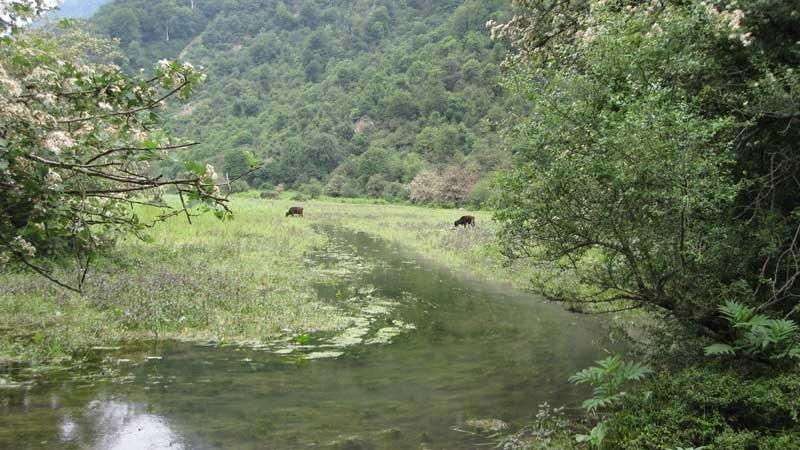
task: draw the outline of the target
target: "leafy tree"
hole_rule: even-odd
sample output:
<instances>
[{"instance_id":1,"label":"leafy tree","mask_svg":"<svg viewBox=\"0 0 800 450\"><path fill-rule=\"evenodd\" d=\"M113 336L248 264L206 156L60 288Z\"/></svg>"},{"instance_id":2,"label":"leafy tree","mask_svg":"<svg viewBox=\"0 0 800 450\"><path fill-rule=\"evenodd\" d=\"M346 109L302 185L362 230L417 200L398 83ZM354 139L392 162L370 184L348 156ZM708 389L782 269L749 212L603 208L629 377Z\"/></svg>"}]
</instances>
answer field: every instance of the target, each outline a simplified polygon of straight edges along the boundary
<instances>
[{"instance_id":1,"label":"leafy tree","mask_svg":"<svg viewBox=\"0 0 800 450\"><path fill-rule=\"evenodd\" d=\"M109 43L78 33L59 37L35 32L15 32L0 39L0 173L0 263L24 266L69 289L80 291L92 252L122 235L133 233L141 236L147 224L140 221L131 207L141 203L156 205L163 210L157 221L178 214L190 215L186 205L177 208L157 199L164 187L180 193L182 199L201 202L224 218L230 214L215 182L216 175L213 166L187 162L184 171L175 178L164 177L151 170L154 164L166 158L170 151L195 144L175 139L158 127L161 105L171 98L186 100L204 76L191 65L162 60L151 76L129 76L110 63L88 63L89 56ZM73 255L81 270L76 282L56 279L49 268L50 261L64 255ZM23 19L12 10L9 23Z\"/></svg>"},{"instance_id":2,"label":"leafy tree","mask_svg":"<svg viewBox=\"0 0 800 450\"><path fill-rule=\"evenodd\" d=\"M414 151L424 155L429 160L436 163L446 163L458 155L469 153L472 143L472 139L468 132L465 128L450 124L445 124L438 126L430 126L423 129L417 136L414 145Z\"/></svg>"},{"instance_id":3,"label":"leafy tree","mask_svg":"<svg viewBox=\"0 0 800 450\"><path fill-rule=\"evenodd\" d=\"M799 271L793 257L797 252L800 207L797 184L787 180L796 177L798 128L791 125L798 114L798 53L789 51L784 43L798 41L799 19L784 2L762 0L739 6L726 2L661 2L622 8L618 2L567 2L547 7L546 2L521 1L531 11L494 30L495 34L510 36L517 45L511 89L531 100L529 117L517 129L517 164L503 182L505 208L500 213L509 255L532 256L551 261L590 290L572 290L563 283L541 283L538 287L555 299L591 303L614 302L616 308L649 307L690 321L712 335L727 328L717 318L717 305L725 297L787 315L797 311L794 281Z\"/></svg>"}]
</instances>

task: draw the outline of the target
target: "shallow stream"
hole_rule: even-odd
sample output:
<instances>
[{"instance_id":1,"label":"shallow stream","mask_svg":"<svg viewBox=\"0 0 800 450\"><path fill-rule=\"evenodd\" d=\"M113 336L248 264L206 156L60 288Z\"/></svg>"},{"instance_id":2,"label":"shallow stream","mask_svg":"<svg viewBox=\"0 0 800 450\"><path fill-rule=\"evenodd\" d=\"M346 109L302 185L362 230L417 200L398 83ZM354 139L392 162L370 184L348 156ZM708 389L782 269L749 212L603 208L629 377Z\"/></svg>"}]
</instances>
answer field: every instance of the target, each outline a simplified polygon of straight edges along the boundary
<instances>
[{"instance_id":1,"label":"shallow stream","mask_svg":"<svg viewBox=\"0 0 800 450\"><path fill-rule=\"evenodd\" d=\"M472 448L487 440L459 431L469 419L496 418L514 424L534 418L539 404L577 406L586 392L568 384L567 377L603 356L607 333L595 318L573 314L506 286L458 275L370 236L332 227L322 229L332 238L329 247L308 258L309 269L336 271L340 282L318 286L321 299L353 312L352 328L333 335L314 335L303 346L288 341L256 348L179 343L150 344L139 349L103 350L103 375L91 378L55 373L42 378L28 389L0 389L0 449L285 449L302 448L449 449Z\"/></svg>"}]
</instances>

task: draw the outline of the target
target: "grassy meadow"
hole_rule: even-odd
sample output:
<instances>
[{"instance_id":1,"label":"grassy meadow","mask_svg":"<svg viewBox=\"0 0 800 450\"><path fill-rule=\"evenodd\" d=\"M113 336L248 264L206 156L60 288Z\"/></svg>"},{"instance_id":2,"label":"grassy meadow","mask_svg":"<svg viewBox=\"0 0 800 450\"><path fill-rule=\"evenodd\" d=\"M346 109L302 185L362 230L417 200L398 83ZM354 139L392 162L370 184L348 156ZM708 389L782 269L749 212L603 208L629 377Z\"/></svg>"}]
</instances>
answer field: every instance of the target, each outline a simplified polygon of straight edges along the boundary
<instances>
[{"instance_id":1,"label":"grassy meadow","mask_svg":"<svg viewBox=\"0 0 800 450\"><path fill-rule=\"evenodd\" d=\"M262 341L284 334L338 329L344 325L341 312L317 301L313 283L325 276L308 270L304 261L307 254L325 243L325 236L313 230L310 221L284 218L285 204L238 198L233 203L236 220L222 222L209 214L194 218L191 226L182 216L157 225L151 232L152 244L132 238L119 243L112 251L95 262L88 276L85 297L55 287L43 278L27 273L0 273L0 357L1 361L53 362L96 346L108 346L131 340L156 338L225 341Z\"/></svg>"},{"instance_id":2,"label":"grassy meadow","mask_svg":"<svg viewBox=\"0 0 800 450\"><path fill-rule=\"evenodd\" d=\"M95 261L90 272L84 297L61 289L42 278L28 273L0 273L0 362L52 363L67 359L98 346L111 346L139 340L171 339L224 342L257 343L283 336L341 329L347 325L347 312L317 300L314 284L330 280L337 275L309 267L308 254L325 246L326 236L314 229L314 224L331 224L369 233L400 244L428 258L459 271L465 270L484 277L514 282L523 278L510 267L503 267L502 259L493 244L493 225L490 212L476 212L477 227L453 229L453 221L466 211L356 202L265 200L243 193L232 200L235 220L222 222L209 214L194 218L190 226L184 217L176 217L153 228L150 243L130 237ZM293 204L306 207L305 218L285 218L284 212ZM144 210L139 212L145 219L149 212Z\"/></svg>"}]
</instances>

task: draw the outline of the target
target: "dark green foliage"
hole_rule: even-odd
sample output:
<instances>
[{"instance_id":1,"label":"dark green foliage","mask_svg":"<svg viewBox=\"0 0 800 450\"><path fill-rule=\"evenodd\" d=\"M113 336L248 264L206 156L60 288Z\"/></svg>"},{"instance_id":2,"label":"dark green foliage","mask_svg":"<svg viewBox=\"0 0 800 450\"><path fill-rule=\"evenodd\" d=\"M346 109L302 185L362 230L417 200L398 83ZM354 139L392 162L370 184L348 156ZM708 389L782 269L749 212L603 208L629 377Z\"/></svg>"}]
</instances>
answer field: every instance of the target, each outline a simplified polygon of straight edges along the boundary
<instances>
[{"instance_id":1,"label":"dark green foliage","mask_svg":"<svg viewBox=\"0 0 800 450\"><path fill-rule=\"evenodd\" d=\"M562 13L577 20L537 52L525 47L511 86L532 101L531 116L518 127L517 164L504 181L503 218L509 253L550 259L593 291L543 287L550 296L563 300L610 301L617 307L643 306L668 313L713 332L728 329L717 313L717 305L729 299L783 316L797 309L797 235L800 225L800 185L792 181L800 176L798 113L800 52L787 50L784 43L800 41L800 17L779 0L761 0L740 7L720 1L713 7L695 3L669 2L654 8L618 9L613 1L594 9L590 18L579 2L571 10L534 13L536 24L522 31L524 41L535 46L546 28L565 24L554 17ZM602 22L602 32L591 25Z\"/></svg>"},{"instance_id":2,"label":"dark green foliage","mask_svg":"<svg viewBox=\"0 0 800 450\"><path fill-rule=\"evenodd\" d=\"M357 0L345 7L318 0L264 2L255 0L231 2L196 0L194 9L187 9L188 1L115 1L103 8L92 21L99 31L120 37L132 71L161 58L181 57L206 68L209 78L190 105L174 112L171 128L194 136L202 143L189 151L191 155L221 167L230 152L251 151L265 161L264 167L246 178L251 187L266 182L296 188L312 179L320 180L329 195L348 196L366 195L401 199L408 196L408 185L421 170L438 166L460 166L469 159L482 175L509 160L501 145L498 126L513 103L497 86L505 47L490 40L484 25L488 19L509 17L510 0L478 1L397 2Z\"/></svg>"},{"instance_id":3,"label":"dark green foliage","mask_svg":"<svg viewBox=\"0 0 800 450\"><path fill-rule=\"evenodd\" d=\"M800 449L800 386L797 324L800 268L800 148L800 108L800 51L800 16L797 3L778 0L684 2L569 1L518 0L527 12L493 31L516 42L517 57L509 60L514 69L508 84L512 92L529 100L530 109L515 129L515 164L502 178L501 218L506 253L514 257L535 258L551 270L533 274L537 288L552 298L600 310L644 308L679 328L663 348L650 339L644 347L663 374L632 393L587 405L610 406L590 434L579 437L594 447L610 449ZM682 360L662 357L665 353L684 354ZM706 358L695 350L704 345Z\"/></svg>"},{"instance_id":4,"label":"dark green foliage","mask_svg":"<svg viewBox=\"0 0 800 450\"><path fill-rule=\"evenodd\" d=\"M710 368L692 368L673 374L664 374L647 383L639 390L623 398L621 409L607 421L610 432L605 440L605 449L639 450L709 446L715 449L736 450L765 449L800 449L800 423L797 418L800 407L800 377L795 373L776 376L743 376L733 371Z\"/></svg>"}]
</instances>

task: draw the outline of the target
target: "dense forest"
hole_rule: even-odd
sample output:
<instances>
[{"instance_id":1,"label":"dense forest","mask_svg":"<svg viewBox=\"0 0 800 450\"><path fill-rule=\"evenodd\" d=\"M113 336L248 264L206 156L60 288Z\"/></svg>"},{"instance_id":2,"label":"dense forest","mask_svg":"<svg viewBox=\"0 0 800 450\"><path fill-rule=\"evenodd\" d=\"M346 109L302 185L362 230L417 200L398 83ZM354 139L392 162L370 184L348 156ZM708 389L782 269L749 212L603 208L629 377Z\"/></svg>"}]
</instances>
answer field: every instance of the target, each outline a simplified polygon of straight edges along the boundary
<instances>
[{"instance_id":1,"label":"dense forest","mask_svg":"<svg viewBox=\"0 0 800 450\"><path fill-rule=\"evenodd\" d=\"M484 25L489 20L502 20L510 14L509 0L450 2L418 1L352 1L341 4L315 0L285 2L254 0L236 2L159 0L114 2L104 6L92 21L99 31L120 39L129 72L150 67L158 59L179 57L206 68L208 78L191 102L176 110L168 125L177 133L202 142L190 151L192 156L211 162L232 179L248 170L245 155L248 151L264 161L261 168L237 183L237 188L296 188L311 195L364 196L455 204L470 200L476 207L488 197L488 174L509 162L498 131L513 105L500 84L500 66L508 47L490 39Z\"/></svg>"}]
</instances>

